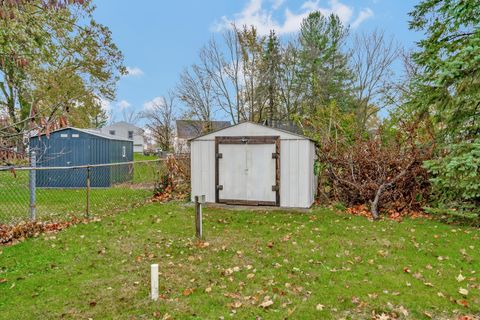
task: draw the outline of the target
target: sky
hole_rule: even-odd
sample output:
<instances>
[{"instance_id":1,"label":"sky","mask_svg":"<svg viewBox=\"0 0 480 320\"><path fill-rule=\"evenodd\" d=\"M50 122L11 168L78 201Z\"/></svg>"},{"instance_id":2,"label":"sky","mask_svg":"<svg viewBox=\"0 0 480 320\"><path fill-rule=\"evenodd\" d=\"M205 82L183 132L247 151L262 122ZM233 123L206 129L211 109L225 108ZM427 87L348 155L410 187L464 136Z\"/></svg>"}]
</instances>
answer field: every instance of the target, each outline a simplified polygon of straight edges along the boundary
<instances>
[{"instance_id":1,"label":"sky","mask_svg":"<svg viewBox=\"0 0 480 320\"><path fill-rule=\"evenodd\" d=\"M310 11L319 10L325 14L336 13L345 24L350 26L350 33L362 32L377 29L384 30L387 35L392 36L405 48L413 48L421 36L408 29L409 13L418 1L408 0L248 0L119 0L93 0L97 7L94 16L97 21L109 27L112 33L113 39L125 56L125 64L130 74L121 78L118 84L117 100L109 102L104 100L103 107L112 114L111 121L124 121L124 113L139 112L149 107L174 88L178 81L179 75L185 68L197 61L200 48L212 37L224 30L233 22L239 25L255 25L261 34L266 34L273 28L280 36L287 37L298 32L302 20ZM142 119L138 124L143 125L146 120ZM181 115L181 111L177 109L177 116Z\"/></svg>"}]
</instances>

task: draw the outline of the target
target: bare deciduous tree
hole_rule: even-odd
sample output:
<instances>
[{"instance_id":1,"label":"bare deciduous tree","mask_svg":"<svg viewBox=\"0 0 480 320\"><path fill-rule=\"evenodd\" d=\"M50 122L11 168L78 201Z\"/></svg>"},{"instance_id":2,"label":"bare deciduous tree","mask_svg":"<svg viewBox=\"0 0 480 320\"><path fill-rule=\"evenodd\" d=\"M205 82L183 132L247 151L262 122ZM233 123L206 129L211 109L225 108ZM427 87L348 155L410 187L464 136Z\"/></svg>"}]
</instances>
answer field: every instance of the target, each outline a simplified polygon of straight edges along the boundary
<instances>
[{"instance_id":1,"label":"bare deciduous tree","mask_svg":"<svg viewBox=\"0 0 480 320\"><path fill-rule=\"evenodd\" d=\"M393 37L387 39L383 31L375 30L370 33L363 33L355 35L352 56L353 71L356 77L356 99L358 103L357 110L358 121L360 129L365 130L370 119L382 108L381 101L389 86L393 75L392 66L395 61L399 56L401 51L398 44L394 41Z\"/></svg>"},{"instance_id":2,"label":"bare deciduous tree","mask_svg":"<svg viewBox=\"0 0 480 320\"><path fill-rule=\"evenodd\" d=\"M180 76L180 81L176 88L176 95L186 106L186 118L192 118L203 121L212 121L214 110L214 94L212 86L212 80L209 74L198 65L194 64L190 69L186 69Z\"/></svg>"},{"instance_id":3,"label":"bare deciduous tree","mask_svg":"<svg viewBox=\"0 0 480 320\"><path fill-rule=\"evenodd\" d=\"M208 44L200 51L201 68L207 73L211 80L214 100L220 109L221 109L229 115L233 123L237 123L247 118L245 111L245 105L243 95L243 90L244 86L242 82L241 50L237 30L234 26L233 30L228 30L223 33L224 46L220 46L215 38L212 38Z\"/></svg>"},{"instance_id":4,"label":"bare deciduous tree","mask_svg":"<svg viewBox=\"0 0 480 320\"><path fill-rule=\"evenodd\" d=\"M143 112L142 116L148 120L146 127L150 131L153 138L162 149L163 150L168 151L172 149L172 145L174 132L174 127L173 127L175 103L175 96L170 93L165 97L161 97L160 101L153 101L150 109Z\"/></svg>"},{"instance_id":5,"label":"bare deciduous tree","mask_svg":"<svg viewBox=\"0 0 480 320\"><path fill-rule=\"evenodd\" d=\"M142 115L142 114L134 110L130 110L124 109L122 111L122 117L125 122L133 124L137 124L140 119L141 119Z\"/></svg>"}]
</instances>

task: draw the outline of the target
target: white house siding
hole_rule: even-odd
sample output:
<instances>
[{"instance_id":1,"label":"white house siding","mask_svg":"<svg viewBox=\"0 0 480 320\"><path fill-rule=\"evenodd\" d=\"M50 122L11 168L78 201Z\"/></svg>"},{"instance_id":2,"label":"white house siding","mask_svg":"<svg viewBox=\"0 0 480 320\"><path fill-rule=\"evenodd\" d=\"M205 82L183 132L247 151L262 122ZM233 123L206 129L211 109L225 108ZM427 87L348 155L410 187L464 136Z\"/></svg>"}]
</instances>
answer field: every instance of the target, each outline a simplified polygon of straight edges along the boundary
<instances>
[{"instance_id":1,"label":"white house siding","mask_svg":"<svg viewBox=\"0 0 480 320\"><path fill-rule=\"evenodd\" d=\"M115 136L124 139L128 139L128 132L133 130L133 138L134 152L138 153L142 153L144 150L144 133L143 129L136 127L136 126L126 122L119 122L102 128L101 127L100 131L105 134L110 134L111 129L115 131Z\"/></svg>"},{"instance_id":2,"label":"white house siding","mask_svg":"<svg viewBox=\"0 0 480 320\"><path fill-rule=\"evenodd\" d=\"M191 141L191 164L192 202L195 195L200 195L205 194L207 202L215 202L215 136L280 136L280 207L290 207L307 208L311 206L315 198L316 184L316 178L313 170L315 158L315 147L313 142L304 137L267 127L250 123L244 123L239 125L233 126L198 138Z\"/></svg>"},{"instance_id":3,"label":"white house siding","mask_svg":"<svg viewBox=\"0 0 480 320\"><path fill-rule=\"evenodd\" d=\"M175 137L173 142L174 152L176 154L187 154L191 151L190 150L188 143L188 140L176 137Z\"/></svg>"}]
</instances>

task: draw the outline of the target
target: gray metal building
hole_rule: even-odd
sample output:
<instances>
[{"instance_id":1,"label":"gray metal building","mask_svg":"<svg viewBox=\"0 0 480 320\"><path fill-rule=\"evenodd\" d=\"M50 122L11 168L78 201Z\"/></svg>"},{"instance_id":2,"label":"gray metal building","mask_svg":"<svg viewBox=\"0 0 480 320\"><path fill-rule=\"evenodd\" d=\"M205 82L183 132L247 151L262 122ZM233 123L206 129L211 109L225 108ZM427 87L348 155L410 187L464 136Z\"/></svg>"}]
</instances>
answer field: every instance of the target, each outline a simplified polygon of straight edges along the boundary
<instances>
[{"instance_id":1,"label":"gray metal building","mask_svg":"<svg viewBox=\"0 0 480 320\"><path fill-rule=\"evenodd\" d=\"M30 138L30 151L36 151L37 167L65 167L128 162L133 161L133 141L103 134L95 130L66 127L53 132L48 137L44 134ZM72 169L36 170L36 187L59 188L78 188L86 186L86 180L87 168ZM126 165L94 167L90 168L91 187L108 187L131 180L133 176L133 167L130 163Z\"/></svg>"}]
</instances>

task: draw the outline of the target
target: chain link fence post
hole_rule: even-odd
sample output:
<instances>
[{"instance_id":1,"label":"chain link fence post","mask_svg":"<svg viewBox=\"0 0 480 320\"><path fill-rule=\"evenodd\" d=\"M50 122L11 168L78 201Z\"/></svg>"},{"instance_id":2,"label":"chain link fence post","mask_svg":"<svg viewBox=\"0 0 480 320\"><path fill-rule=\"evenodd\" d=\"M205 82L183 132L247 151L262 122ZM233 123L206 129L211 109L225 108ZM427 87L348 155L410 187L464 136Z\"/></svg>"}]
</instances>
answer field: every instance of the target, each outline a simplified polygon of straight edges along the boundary
<instances>
[{"instance_id":1,"label":"chain link fence post","mask_svg":"<svg viewBox=\"0 0 480 320\"><path fill-rule=\"evenodd\" d=\"M90 172L90 168L88 165L87 169L86 186L86 217L89 218L90 214L90 197L91 181Z\"/></svg>"},{"instance_id":2,"label":"chain link fence post","mask_svg":"<svg viewBox=\"0 0 480 320\"><path fill-rule=\"evenodd\" d=\"M37 220L36 219L36 169L35 171L36 163L36 155L35 151L32 151L30 157L30 165L32 169L30 170L29 175L29 179L30 211L30 219L33 221Z\"/></svg>"}]
</instances>

